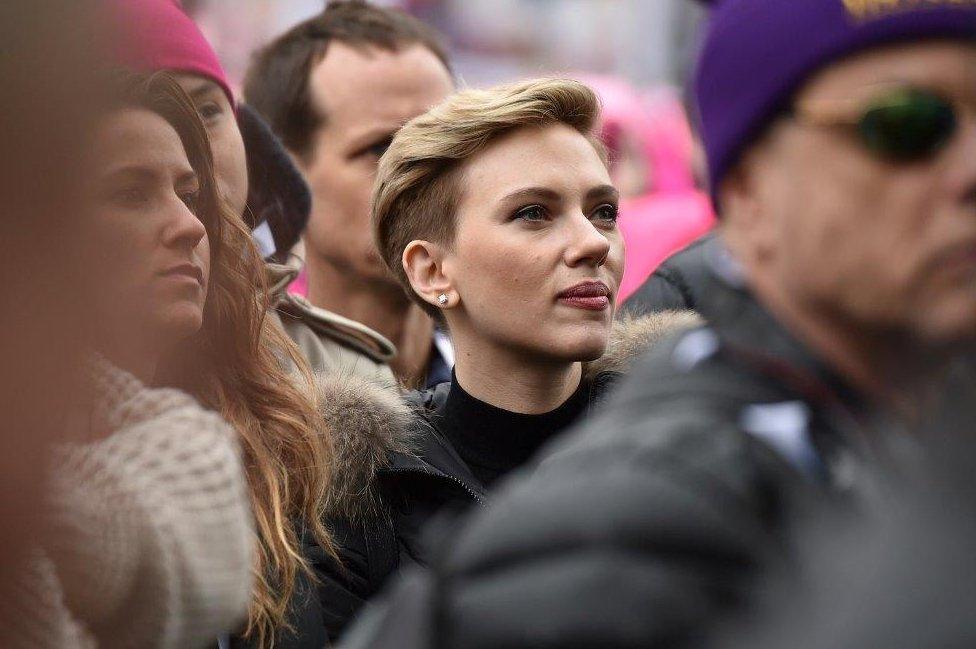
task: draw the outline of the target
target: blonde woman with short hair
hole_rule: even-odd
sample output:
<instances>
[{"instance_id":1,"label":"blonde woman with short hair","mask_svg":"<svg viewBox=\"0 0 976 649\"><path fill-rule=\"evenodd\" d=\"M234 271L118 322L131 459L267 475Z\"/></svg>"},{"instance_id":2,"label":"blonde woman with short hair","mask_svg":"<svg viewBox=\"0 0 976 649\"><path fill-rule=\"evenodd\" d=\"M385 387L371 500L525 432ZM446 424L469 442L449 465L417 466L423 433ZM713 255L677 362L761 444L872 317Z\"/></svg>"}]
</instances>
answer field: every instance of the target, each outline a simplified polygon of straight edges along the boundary
<instances>
[{"instance_id":1,"label":"blonde woman with short hair","mask_svg":"<svg viewBox=\"0 0 976 649\"><path fill-rule=\"evenodd\" d=\"M608 350L625 253L616 223L618 195L610 180L604 148L594 133L599 119L599 101L589 88L572 80L544 79L489 89L462 91L402 128L381 160L374 192L373 227L381 256L407 293L449 331L458 357L451 381L409 398L416 407L400 429L364 448L361 441L336 443L337 465L343 467L341 498L332 511L343 568L323 573L325 620L334 639L360 604L376 592L390 574L409 563L426 564L431 552L428 524L439 512L456 512L486 501L497 482L530 459L541 446L591 411L622 370L627 360ZM657 320L648 327L632 326L626 339L647 342L664 330ZM619 344L614 349L634 349L643 345Z\"/></svg>"}]
</instances>

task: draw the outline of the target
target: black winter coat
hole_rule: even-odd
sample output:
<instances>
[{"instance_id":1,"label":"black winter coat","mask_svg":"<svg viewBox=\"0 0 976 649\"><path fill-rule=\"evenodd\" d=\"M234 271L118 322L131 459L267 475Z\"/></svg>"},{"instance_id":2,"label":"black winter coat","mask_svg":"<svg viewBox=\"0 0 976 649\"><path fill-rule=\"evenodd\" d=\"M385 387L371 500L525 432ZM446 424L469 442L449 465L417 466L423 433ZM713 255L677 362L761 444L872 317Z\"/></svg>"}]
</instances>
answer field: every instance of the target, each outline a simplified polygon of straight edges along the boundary
<instances>
[{"instance_id":1,"label":"black winter coat","mask_svg":"<svg viewBox=\"0 0 976 649\"><path fill-rule=\"evenodd\" d=\"M873 467L882 463L864 441L871 420L866 405L787 332L727 273L724 281L712 272L698 306L711 326L694 329L660 345L618 387L601 414L562 438L533 471L521 470L496 497L490 510L474 514L429 571L413 571L395 585L385 605L369 609L341 646L410 649L441 647L466 649L700 646L715 624L751 606L757 582L772 566L786 566L793 556L795 516L814 504L854 505L873 492Z\"/></svg>"},{"instance_id":2,"label":"black winter coat","mask_svg":"<svg viewBox=\"0 0 976 649\"><path fill-rule=\"evenodd\" d=\"M298 598L291 614L296 629L277 640L278 649L319 649L323 630L333 642L365 603L376 595L392 575L408 566L425 566L446 537L456 514L487 501L487 491L437 427L436 416L446 402L450 383L408 397L406 406L391 392L351 376L332 376L322 379L320 401L335 440L337 479L329 524L339 552L339 564L314 543L305 548L320 581L312 596ZM602 401L618 377L637 354L675 330L699 324L698 317L688 312L662 314L615 324L611 345L604 357L586 366L585 379L590 384L589 411Z\"/></svg>"},{"instance_id":3,"label":"black winter coat","mask_svg":"<svg viewBox=\"0 0 976 649\"><path fill-rule=\"evenodd\" d=\"M680 251L670 256L624 303L621 310L622 314L639 317L647 314L670 310L681 310L688 309L697 311L704 285L708 282L708 259L722 251L717 232L713 231L696 240Z\"/></svg>"}]
</instances>

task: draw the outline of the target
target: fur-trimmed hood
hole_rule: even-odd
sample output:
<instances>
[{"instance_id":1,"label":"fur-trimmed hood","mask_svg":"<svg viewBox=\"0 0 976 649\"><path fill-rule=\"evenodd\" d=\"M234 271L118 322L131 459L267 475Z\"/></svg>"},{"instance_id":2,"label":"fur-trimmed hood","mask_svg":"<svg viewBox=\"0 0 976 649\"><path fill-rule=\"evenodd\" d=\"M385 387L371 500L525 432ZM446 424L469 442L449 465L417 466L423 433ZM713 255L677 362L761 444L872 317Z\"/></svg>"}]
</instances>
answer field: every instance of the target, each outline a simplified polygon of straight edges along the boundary
<instances>
[{"instance_id":1,"label":"fur-trimmed hood","mask_svg":"<svg viewBox=\"0 0 976 649\"><path fill-rule=\"evenodd\" d=\"M584 365L584 376L588 379L605 372L628 373L633 362L659 342L673 333L695 327L704 323L701 317L692 310L659 312L639 317L623 316L614 322L607 351L598 359Z\"/></svg>"},{"instance_id":2,"label":"fur-trimmed hood","mask_svg":"<svg viewBox=\"0 0 976 649\"><path fill-rule=\"evenodd\" d=\"M376 476L390 461L395 454L412 455L416 448L416 437L420 428L414 425L419 414L388 385L379 385L358 376L337 374L318 376L317 384L319 406L333 439L334 477L328 504L328 515L358 520L374 512L377 501ZM693 311L669 311L636 318L628 317L615 322L607 350L602 357L584 365L584 376L589 379L606 372L626 373L634 360L670 334L702 324L701 318Z\"/></svg>"},{"instance_id":3,"label":"fur-trimmed hood","mask_svg":"<svg viewBox=\"0 0 976 649\"><path fill-rule=\"evenodd\" d=\"M356 519L373 510L376 500L374 476L387 465L393 453L412 453L412 439L415 428L411 424L416 415L397 390L357 375L340 373L316 376L318 405L332 437L333 449L333 479L327 503L327 514Z\"/></svg>"}]
</instances>

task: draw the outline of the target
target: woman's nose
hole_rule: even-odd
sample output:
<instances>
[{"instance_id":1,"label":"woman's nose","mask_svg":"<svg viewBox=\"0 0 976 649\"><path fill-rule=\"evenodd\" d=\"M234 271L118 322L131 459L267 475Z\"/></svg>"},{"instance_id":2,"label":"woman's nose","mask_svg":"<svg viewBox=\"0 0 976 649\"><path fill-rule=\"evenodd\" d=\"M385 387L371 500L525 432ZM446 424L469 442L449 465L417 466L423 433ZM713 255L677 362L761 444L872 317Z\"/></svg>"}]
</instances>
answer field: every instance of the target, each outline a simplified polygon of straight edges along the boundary
<instances>
[{"instance_id":1,"label":"woman's nose","mask_svg":"<svg viewBox=\"0 0 976 649\"><path fill-rule=\"evenodd\" d=\"M599 230L585 214L580 213L578 217L573 218L573 222L569 244L567 248L567 263L571 266L585 264L600 266L605 262L609 253L611 244L605 234Z\"/></svg>"},{"instance_id":2,"label":"woman's nose","mask_svg":"<svg viewBox=\"0 0 976 649\"><path fill-rule=\"evenodd\" d=\"M164 242L167 246L193 249L206 236L207 232L203 223L190 207L179 197L174 197L174 203L169 214L164 232Z\"/></svg>"}]
</instances>

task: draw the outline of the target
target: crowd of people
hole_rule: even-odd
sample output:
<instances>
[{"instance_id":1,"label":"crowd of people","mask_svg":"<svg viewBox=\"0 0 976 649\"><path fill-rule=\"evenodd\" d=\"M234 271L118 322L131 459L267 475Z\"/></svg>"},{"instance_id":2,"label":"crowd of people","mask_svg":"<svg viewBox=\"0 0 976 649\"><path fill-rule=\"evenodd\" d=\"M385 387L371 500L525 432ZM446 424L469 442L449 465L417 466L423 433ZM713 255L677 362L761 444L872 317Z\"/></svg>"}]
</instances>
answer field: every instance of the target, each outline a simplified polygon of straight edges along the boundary
<instances>
[{"instance_id":1,"label":"crowd of people","mask_svg":"<svg viewBox=\"0 0 976 649\"><path fill-rule=\"evenodd\" d=\"M141 647L228 649L648 647L963 647L976 640L971 546L976 540L976 247L976 3L972 0L713 0L687 96L708 170L693 169L691 133L670 134L608 109L614 86L600 77L526 79L488 88L466 88L455 75L448 43L411 14L361 0L334 0L257 51L240 92L179 0L6 0L0 5L1 79L8 95L0 128L4 294L0 301L1 512L0 645L11 649ZM671 164L635 172L626 158L636 145ZM671 96L661 114L681 125L680 104Z\"/></svg>"}]
</instances>

